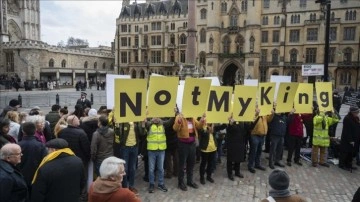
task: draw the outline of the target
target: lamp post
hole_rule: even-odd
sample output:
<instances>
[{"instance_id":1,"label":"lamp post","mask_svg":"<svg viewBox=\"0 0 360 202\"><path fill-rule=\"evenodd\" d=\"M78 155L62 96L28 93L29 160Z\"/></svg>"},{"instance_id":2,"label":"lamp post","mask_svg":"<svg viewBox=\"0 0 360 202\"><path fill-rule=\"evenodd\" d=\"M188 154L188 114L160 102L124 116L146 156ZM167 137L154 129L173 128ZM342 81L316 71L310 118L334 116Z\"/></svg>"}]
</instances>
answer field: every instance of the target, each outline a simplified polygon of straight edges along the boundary
<instances>
[{"instance_id":1,"label":"lamp post","mask_svg":"<svg viewBox=\"0 0 360 202\"><path fill-rule=\"evenodd\" d=\"M328 75L328 71L329 47L329 39L330 21L331 5L331 1L329 0L317 0L314 2L322 4L320 5L322 6L326 6L326 21L325 38L324 57L324 72L323 81L325 82L329 81Z\"/></svg>"}]
</instances>

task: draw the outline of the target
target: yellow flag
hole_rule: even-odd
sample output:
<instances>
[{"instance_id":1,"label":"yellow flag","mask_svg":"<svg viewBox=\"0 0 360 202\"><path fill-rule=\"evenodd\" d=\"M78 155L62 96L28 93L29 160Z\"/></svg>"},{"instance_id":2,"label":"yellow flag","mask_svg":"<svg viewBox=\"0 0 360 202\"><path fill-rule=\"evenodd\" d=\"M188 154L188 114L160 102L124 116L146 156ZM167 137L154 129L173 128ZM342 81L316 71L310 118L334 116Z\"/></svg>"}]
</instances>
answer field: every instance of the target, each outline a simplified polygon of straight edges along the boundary
<instances>
[{"instance_id":1,"label":"yellow flag","mask_svg":"<svg viewBox=\"0 0 360 202\"><path fill-rule=\"evenodd\" d=\"M183 96L182 107L182 112L185 117L200 117L206 110L207 105L208 101L208 97L211 83L211 81L212 80L208 79L186 78L185 83Z\"/></svg>"},{"instance_id":2,"label":"yellow flag","mask_svg":"<svg viewBox=\"0 0 360 202\"><path fill-rule=\"evenodd\" d=\"M167 77L151 76L150 79L148 97L148 117L171 117L175 116L174 107L175 109L176 103L177 91L179 80L177 77Z\"/></svg>"},{"instance_id":3,"label":"yellow flag","mask_svg":"<svg viewBox=\"0 0 360 202\"><path fill-rule=\"evenodd\" d=\"M312 113L313 97L313 84L309 83L299 83L295 97L294 102L294 107L296 111L296 113Z\"/></svg>"},{"instance_id":4,"label":"yellow flag","mask_svg":"<svg viewBox=\"0 0 360 202\"><path fill-rule=\"evenodd\" d=\"M255 112L256 98L257 90L257 86L250 86L236 85L235 88L233 102L233 119L236 121L253 121L254 119Z\"/></svg>"},{"instance_id":5,"label":"yellow flag","mask_svg":"<svg viewBox=\"0 0 360 202\"><path fill-rule=\"evenodd\" d=\"M228 118L231 114L231 103L232 87L224 86L211 86L210 91L207 109L206 116L206 122L209 123L228 123Z\"/></svg>"},{"instance_id":6,"label":"yellow flag","mask_svg":"<svg viewBox=\"0 0 360 202\"><path fill-rule=\"evenodd\" d=\"M260 110L260 116L270 115L273 108L273 100L275 91L275 87L276 83L266 82L268 83L260 83L259 85L258 94L259 92L258 103L258 107Z\"/></svg>"},{"instance_id":7,"label":"yellow flag","mask_svg":"<svg viewBox=\"0 0 360 202\"><path fill-rule=\"evenodd\" d=\"M114 93L115 99L114 108L115 114L114 112L116 122L119 123L129 122L142 121L145 119L146 105L146 96L147 80L143 79L115 79L115 84Z\"/></svg>"},{"instance_id":8,"label":"yellow flag","mask_svg":"<svg viewBox=\"0 0 360 202\"><path fill-rule=\"evenodd\" d=\"M316 82L315 85L316 89L317 101L319 108L319 110L324 112L327 111L333 111L333 109L332 84L331 82Z\"/></svg>"},{"instance_id":9,"label":"yellow flag","mask_svg":"<svg viewBox=\"0 0 360 202\"><path fill-rule=\"evenodd\" d=\"M295 95L298 87L298 83L280 83L280 84L276 101L276 112L279 113L284 113L289 112L292 110L294 102Z\"/></svg>"}]
</instances>

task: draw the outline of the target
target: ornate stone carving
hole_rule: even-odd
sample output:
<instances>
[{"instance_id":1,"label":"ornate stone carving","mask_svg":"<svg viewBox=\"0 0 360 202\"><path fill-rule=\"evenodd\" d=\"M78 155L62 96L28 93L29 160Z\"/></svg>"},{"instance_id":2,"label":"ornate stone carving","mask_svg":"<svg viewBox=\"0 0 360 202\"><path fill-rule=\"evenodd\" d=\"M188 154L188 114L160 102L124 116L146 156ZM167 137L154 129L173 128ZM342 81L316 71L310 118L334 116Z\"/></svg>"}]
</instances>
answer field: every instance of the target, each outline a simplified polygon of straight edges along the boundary
<instances>
[{"instance_id":1,"label":"ornate stone carving","mask_svg":"<svg viewBox=\"0 0 360 202\"><path fill-rule=\"evenodd\" d=\"M20 11L19 1L17 0L7 0L8 5L7 8L9 14L18 16Z\"/></svg>"}]
</instances>

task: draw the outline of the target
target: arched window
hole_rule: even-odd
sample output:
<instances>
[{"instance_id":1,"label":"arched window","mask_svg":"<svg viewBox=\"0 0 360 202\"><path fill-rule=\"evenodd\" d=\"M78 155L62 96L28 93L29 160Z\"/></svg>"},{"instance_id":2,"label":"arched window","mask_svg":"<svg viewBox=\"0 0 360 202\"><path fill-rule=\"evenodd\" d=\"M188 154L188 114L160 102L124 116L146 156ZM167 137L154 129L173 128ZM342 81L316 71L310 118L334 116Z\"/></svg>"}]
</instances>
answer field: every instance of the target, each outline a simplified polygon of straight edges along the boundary
<instances>
[{"instance_id":1,"label":"arched window","mask_svg":"<svg viewBox=\"0 0 360 202\"><path fill-rule=\"evenodd\" d=\"M204 28L202 28L200 32L200 43L206 43L206 32Z\"/></svg>"},{"instance_id":2,"label":"arched window","mask_svg":"<svg viewBox=\"0 0 360 202\"><path fill-rule=\"evenodd\" d=\"M62 60L61 65L62 68L65 68L66 66L66 60Z\"/></svg>"},{"instance_id":3,"label":"arched window","mask_svg":"<svg viewBox=\"0 0 360 202\"><path fill-rule=\"evenodd\" d=\"M114 65L115 64L111 63L110 68L110 70L114 70Z\"/></svg>"},{"instance_id":4,"label":"arched window","mask_svg":"<svg viewBox=\"0 0 360 202\"><path fill-rule=\"evenodd\" d=\"M352 78L351 72L347 71L343 72L340 74L340 82L342 85L346 85L351 84L351 76Z\"/></svg>"},{"instance_id":5,"label":"arched window","mask_svg":"<svg viewBox=\"0 0 360 202\"><path fill-rule=\"evenodd\" d=\"M238 18L238 12L234 7L231 12L230 21L230 26L238 26L238 22L237 24Z\"/></svg>"},{"instance_id":6,"label":"arched window","mask_svg":"<svg viewBox=\"0 0 360 202\"><path fill-rule=\"evenodd\" d=\"M144 46L148 46L148 35L144 35Z\"/></svg>"},{"instance_id":7,"label":"arched window","mask_svg":"<svg viewBox=\"0 0 360 202\"><path fill-rule=\"evenodd\" d=\"M180 62L185 63L186 58L186 54L185 50L181 50L180 53Z\"/></svg>"},{"instance_id":8,"label":"arched window","mask_svg":"<svg viewBox=\"0 0 360 202\"><path fill-rule=\"evenodd\" d=\"M88 64L87 60L84 64L84 68L87 69L88 68Z\"/></svg>"},{"instance_id":9,"label":"arched window","mask_svg":"<svg viewBox=\"0 0 360 202\"><path fill-rule=\"evenodd\" d=\"M49 63L49 67L54 67L54 59L50 59Z\"/></svg>"},{"instance_id":10,"label":"arched window","mask_svg":"<svg viewBox=\"0 0 360 202\"><path fill-rule=\"evenodd\" d=\"M279 62L279 50L275 49L273 50L272 51L272 63L273 65L277 65Z\"/></svg>"},{"instance_id":11,"label":"arched window","mask_svg":"<svg viewBox=\"0 0 360 202\"><path fill-rule=\"evenodd\" d=\"M103 69L106 69L106 63L104 62L102 66Z\"/></svg>"},{"instance_id":12,"label":"arched window","mask_svg":"<svg viewBox=\"0 0 360 202\"><path fill-rule=\"evenodd\" d=\"M225 36L223 42L223 53L229 53L230 51L230 42L231 44L229 37L227 36Z\"/></svg>"},{"instance_id":13,"label":"arched window","mask_svg":"<svg viewBox=\"0 0 360 202\"><path fill-rule=\"evenodd\" d=\"M298 74L296 70L292 70L294 71L289 71L287 75L287 76L291 76L291 81L294 82L298 82Z\"/></svg>"},{"instance_id":14,"label":"arched window","mask_svg":"<svg viewBox=\"0 0 360 202\"><path fill-rule=\"evenodd\" d=\"M175 36L176 35L172 34L170 36L170 43L174 45L175 45Z\"/></svg>"},{"instance_id":15,"label":"arched window","mask_svg":"<svg viewBox=\"0 0 360 202\"><path fill-rule=\"evenodd\" d=\"M352 57L353 49L352 49L348 47L349 48L344 49L343 54L343 59L344 63L348 63L348 64L352 62Z\"/></svg>"},{"instance_id":16,"label":"arched window","mask_svg":"<svg viewBox=\"0 0 360 202\"><path fill-rule=\"evenodd\" d=\"M264 16L262 20L262 25L268 25L268 17L266 16Z\"/></svg>"},{"instance_id":17,"label":"arched window","mask_svg":"<svg viewBox=\"0 0 360 202\"><path fill-rule=\"evenodd\" d=\"M244 41L245 43L244 37L243 39L242 35L238 35L240 36L237 36L236 41L235 39L237 53L242 53L243 51Z\"/></svg>"},{"instance_id":18,"label":"arched window","mask_svg":"<svg viewBox=\"0 0 360 202\"><path fill-rule=\"evenodd\" d=\"M297 49L292 49L290 52L290 63L292 64L296 64L297 60L297 57L298 53Z\"/></svg>"},{"instance_id":19,"label":"arched window","mask_svg":"<svg viewBox=\"0 0 360 202\"><path fill-rule=\"evenodd\" d=\"M170 57L169 55L170 59L169 57L170 61L171 62L175 62L175 55L174 51L170 51Z\"/></svg>"},{"instance_id":20,"label":"arched window","mask_svg":"<svg viewBox=\"0 0 360 202\"><path fill-rule=\"evenodd\" d=\"M200 13L201 11L200 19L206 19L207 17L207 10L205 9L201 9Z\"/></svg>"},{"instance_id":21,"label":"arched window","mask_svg":"<svg viewBox=\"0 0 360 202\"><path fill-rule=\"evenodd\" d=\"M132 70L131 74L131 78L136 78L136 71L134 70Z\"/></svg>"},{"instance_id":22,"label":"arched window","mask_svg":"<svg viewBox=\"0 0 360 202\"><path fill-rule=\"evenodd\" d=\"M187 38L185 34L181 34L180 39L180 44L186 44L187 42L186 38L187 40Z\"/></svg>"},{"instance_id":23,"label":"arched window","mask_svg":"<svg viewBox=\"0 0 360 202\"><path fill-rule=\"evenodd\" d=\"M206 65L206 54L203 50L202 53L201 51L199 55L200 61L200 66L205 65Z\"/></svg>"},{"instance_id":24,"label":"arched window","mask_svg":"<svg viewBox=\"0 0 360 202\"><path fill-rule=\"evenodd\" d=\"M247 10L247 0L243 0L241 3L241 10L244 12L248 11Z\"/></svg>"},{"instance_id":25,"label":"arched window","mask_svg":"<svg viewBox=\"0 0 360 202\"><path fill-rule=\"evenodd\" d=\"M97 69L97 62L95 62L94 65L94 69Z\"/></svg>"}]
</instances>

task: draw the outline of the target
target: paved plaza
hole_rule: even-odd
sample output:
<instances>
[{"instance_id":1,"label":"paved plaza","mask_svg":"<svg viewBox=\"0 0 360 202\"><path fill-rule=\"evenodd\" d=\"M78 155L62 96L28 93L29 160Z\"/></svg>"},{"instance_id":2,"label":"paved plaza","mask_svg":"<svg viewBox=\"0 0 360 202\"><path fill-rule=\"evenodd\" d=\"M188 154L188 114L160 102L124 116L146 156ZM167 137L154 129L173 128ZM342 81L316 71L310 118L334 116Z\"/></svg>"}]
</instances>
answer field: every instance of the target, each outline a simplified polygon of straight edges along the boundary
<instances>
[{"instance_id":1,"label":"paved plaza","mask_svg":"<svg viewBox=\"0 0 360 202\"><path fill-rule=\"evenodd\" d=\"M223 202L232 201L257 202L261 199L266 197L270 188L267 180L271 169L267 167L266 171L257 170L255 174L250 173L247 169L246 163L241 163L241 171L246 177L242 179L235 177L235 181L231 181L227 178L226 169L226 158L223 156L222 163L218 165L213 177L215 181L213 184L207 181L205 185L201 185L199 181L199 163L196 164L194 171L194 180L199 185L199 189L193 189L188 186L188 191L184 192L177 188L177 178L165 179L165 183L169 190L165 193L157 189L153 194L148 194L148 183L143 181L142 178L144 173L143 162L139 160L139 164L136 176L135 187L139 190L141 199L146 202L153 201L182 201L187 202L194 201L210 201ZM290 191L304 196L310 202L350 202L354 193L360 185L360 168L352 173L342 170L332 164L330 168L322 167L315 168L303 160L304 166L293 165L292 167L284 167L290 177ZM7 104L10 99L16 98L20 93L23 99L24 111L28 110L33 106L40 106L42 110L46 113L50 110L50 106L55 103L55 95L59 93L60 99L60 105L68 104L70 112L81 94L74 89L60 89L62 90L44 91L21 91L17 92L11 91L0 91L0 111ZM106 105L105 91L87 90L88 96L93 93L94 97L94 103L93 107L97 109L102 105ZM342 117L348 112L348 106L343 105L340 113ZM268 154L263 153L262 165L268 165L267 158ZM340 121L337 131L337 136L341 135L342 124ZM285 151L284 156L287 156Z\"/></svg>"}]
</instances>

